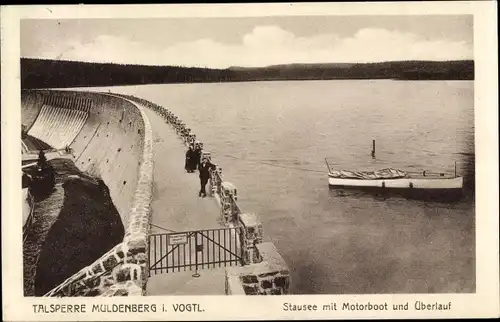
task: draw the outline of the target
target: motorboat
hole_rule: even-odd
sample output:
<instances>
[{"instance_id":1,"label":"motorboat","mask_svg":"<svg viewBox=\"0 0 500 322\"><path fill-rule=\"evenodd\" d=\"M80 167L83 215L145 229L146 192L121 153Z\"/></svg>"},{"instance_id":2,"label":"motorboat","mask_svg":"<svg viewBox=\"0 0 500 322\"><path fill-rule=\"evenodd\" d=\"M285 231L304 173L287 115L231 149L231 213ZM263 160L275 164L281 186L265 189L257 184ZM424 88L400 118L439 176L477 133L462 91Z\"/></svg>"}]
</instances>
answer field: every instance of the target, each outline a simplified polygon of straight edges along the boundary
<instances>
[{"instance_id":1,"label":"motorboat","mask_svg":"<svg viewBox=\"0 0 500 322\"><path fill-rule=\"evenodd\" d=\"M456 175L456 169L455 174L435 173L427 171L417 172L408 172L399 169L389 168L373 171L359 171L337 170L332 170L327 161L328 171L328 182L331 187L346 188L369 188L392 189L440 190L461 190L463 187L463 177Z\"/></svg>"}]
</instances>

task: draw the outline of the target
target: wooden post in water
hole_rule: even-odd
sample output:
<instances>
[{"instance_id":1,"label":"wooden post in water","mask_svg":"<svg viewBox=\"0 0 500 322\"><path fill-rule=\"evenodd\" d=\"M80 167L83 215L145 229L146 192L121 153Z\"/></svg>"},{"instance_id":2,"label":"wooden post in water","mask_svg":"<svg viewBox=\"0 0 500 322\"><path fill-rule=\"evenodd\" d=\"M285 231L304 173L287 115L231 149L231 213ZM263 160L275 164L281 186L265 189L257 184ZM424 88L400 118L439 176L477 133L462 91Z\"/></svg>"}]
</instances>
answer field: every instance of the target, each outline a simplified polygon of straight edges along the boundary
<instances>
[{"instance_id":1,"label":"wooden post in water","mask_svg":"<svg viewBox=\"0 0 500 322\"><path fill-rule=\"evenodd\" d=\"M375 158L375 140L372 140L372 149L371 154L372 158Z\"/></svg>"},{"instance_id":2,"label":"wooden post in water","mask_svg":"<svg viewBox=\"0 0 500 322\"><path fill-rule=\"evenodd\" d=\"M455 160L454 165L455 178L456 176L457 178L457 165Z\"/></svg>"}]
</instances>

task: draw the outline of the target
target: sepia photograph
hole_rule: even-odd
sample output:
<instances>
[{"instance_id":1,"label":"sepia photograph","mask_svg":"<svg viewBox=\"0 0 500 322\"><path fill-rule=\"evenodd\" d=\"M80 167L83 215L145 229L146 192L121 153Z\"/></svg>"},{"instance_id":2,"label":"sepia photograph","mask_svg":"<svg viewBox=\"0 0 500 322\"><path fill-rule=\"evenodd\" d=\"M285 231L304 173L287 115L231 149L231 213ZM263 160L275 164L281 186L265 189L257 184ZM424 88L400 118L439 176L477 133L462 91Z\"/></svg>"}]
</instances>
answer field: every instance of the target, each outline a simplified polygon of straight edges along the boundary
<instances>
[{"instance_id":1,"label":"sepia photograph","mask_svg":"<svg viewBox=\"0 0 500 322\"><path fill-rule=\"evenodd\" d=\"M20 17L18 29L19 40L17 103L19 110L22 225L8 228L23 244L13 250L21 260L19 271L22 298L34 300L27 310L49 319L51 313L118 313L167 311L160 304L145 302L75 304L52 307L36 298L143 297L171 296L185 299L168 306L175 312L204 312L204 306L187 300L191 296L239 296L272 295L450 295L450 300L411 297L396 304L381 300L316 303L322 311L360 312L421 311L443 314L457 308L452 296L478 293L477 194L477 130L477 44L474 15L465 13L337 14L332 10L324 14L146 16ZM309 304L272 297L281 312L317 311Z\"/></svg>"}]
</instances>

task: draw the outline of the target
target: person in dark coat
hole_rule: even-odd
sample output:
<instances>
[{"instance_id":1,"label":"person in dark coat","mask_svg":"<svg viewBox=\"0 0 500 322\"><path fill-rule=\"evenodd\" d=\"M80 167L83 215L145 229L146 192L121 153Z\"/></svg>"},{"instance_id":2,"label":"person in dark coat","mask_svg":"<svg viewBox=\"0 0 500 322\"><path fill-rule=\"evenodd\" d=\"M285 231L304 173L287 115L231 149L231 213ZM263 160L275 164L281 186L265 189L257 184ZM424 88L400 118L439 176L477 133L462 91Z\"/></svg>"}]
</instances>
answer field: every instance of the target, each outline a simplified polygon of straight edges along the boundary
<instances>
[{"instance_id":1,"label":"person in dark coat","mask_svg":"<svg viewBox=\"0 0 500 322\"><path fill-rule=\"evenodd\" d=\"M198 168L199 172L200 183L201 187L199 192L199 196L204 197L206 197L206 186L210 177L210 169L214 170L215 169L215 165L214 165L205 159L203 159Z\"/></svg>"},{"instance_id":2,"label":"person in dark coat","mask_svg":"<svg viewBox=\"0 0 500 322\"><path fill-rule=\"evenodd\" d=\"M196 155L192 145L190 145L188 151L186 152L185 159L185 170L189 173L195 172L197 164L195 159L196 157Z\"/></svg>"},{"instance_id":3,"label":"person in dark coat","mask_svg":"<svg viewBox=\"0 0 500 322\"><path fill-rule=\"evenodd\" d=\"M37 164L40 169L44 169L48 164L47 159L43 150L40 150L39 152L38 161L37 159Z\"/></svg>"}]
</instances>

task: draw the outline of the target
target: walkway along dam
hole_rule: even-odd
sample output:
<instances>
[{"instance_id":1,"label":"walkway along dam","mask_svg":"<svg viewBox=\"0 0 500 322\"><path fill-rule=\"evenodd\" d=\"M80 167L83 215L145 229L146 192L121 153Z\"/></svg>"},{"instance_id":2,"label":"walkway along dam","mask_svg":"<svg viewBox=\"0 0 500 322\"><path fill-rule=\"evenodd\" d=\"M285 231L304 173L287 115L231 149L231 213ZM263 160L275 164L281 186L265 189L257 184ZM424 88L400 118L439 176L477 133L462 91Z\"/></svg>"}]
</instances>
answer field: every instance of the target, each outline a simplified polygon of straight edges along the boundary
<instances>
[{"instance_id":1,"label":"walkway along dam","mask_svg":"<svg viewBox=\"0 0 500 322\"><path fill-rule=\"evenodd\" d=\"M137 97L108 93L41 90L23 90L21 98L22 108L22 124L27 134L22 140L23 170L35 164L40 149L44 149L46 157L56 170L56 185L48 197L38 201L27 192L26 213L23 217L24 296L128 296L189 294L266 295L288 294L291 272L272 243L262 241L263 228L256 214L242 211L237 203L237 188L225 179L220 165L211 172L208 198L197 198L198 176L183 171L184 152L189 144L204 145L190 128L166 108ZM202 156L215 164L209 151L202 149ZM66 259L62 251L70 253Z\"/></svg>"}]
</instances>

